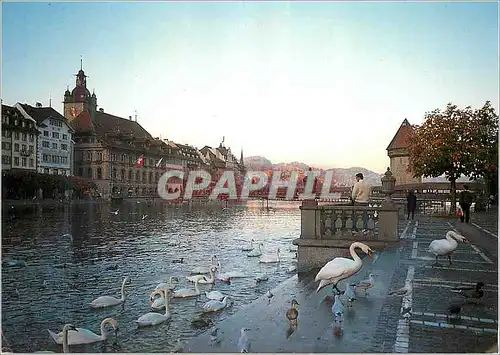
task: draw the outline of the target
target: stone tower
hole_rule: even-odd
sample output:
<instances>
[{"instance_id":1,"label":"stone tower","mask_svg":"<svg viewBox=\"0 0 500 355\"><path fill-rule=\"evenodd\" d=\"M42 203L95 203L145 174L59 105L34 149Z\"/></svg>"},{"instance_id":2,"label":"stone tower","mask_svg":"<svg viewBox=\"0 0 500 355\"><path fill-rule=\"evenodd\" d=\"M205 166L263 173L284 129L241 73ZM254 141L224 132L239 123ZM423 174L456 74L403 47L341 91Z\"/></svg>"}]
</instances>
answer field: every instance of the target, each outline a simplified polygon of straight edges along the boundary
<instances>
[{"instance_id":1,"label":"stone tower","mask_svg":"<svg viewBox=\"0 0 500 355\"><path fill-rule=\"evenodd\" d=\"M86 82L87 77L84 72L82 67L83 65L81 60L81 68L76 75L76 84L73 90L70 92L68 87L64 95L63 107L64 117L70 122L76 117L84 110L87 110L92 113L96 111L97 107L97 99L95 93L90 94L89 90L87 89Z\"/></svg>"},{"instance_id":2,"label":"stone tower","mask_svg":"<svg viewBox=\"0 0 500 355\"><path fill-rule=\"evenodd\" d=\"M407 171L409 161L408 144L407 140L413 132L413 128L406 118L404 120L393 138L387 148L388 155L390 159L390 168L396 180L396 185L410 184L415 183L421 183L422 181L421 177L413 178L412 173Z\"/></svg>"}]
</instances>

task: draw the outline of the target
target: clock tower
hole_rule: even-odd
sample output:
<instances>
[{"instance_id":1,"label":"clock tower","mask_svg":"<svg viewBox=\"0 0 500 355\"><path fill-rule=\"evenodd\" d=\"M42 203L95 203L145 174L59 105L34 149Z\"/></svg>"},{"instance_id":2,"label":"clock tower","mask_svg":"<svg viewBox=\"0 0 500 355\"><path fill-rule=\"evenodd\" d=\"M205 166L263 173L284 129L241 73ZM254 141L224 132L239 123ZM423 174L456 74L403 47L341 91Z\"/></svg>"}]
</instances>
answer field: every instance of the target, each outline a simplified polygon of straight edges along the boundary
<instances>
[{"instance_id":1,"label":"clock tower","mask_svg":"<svg viewBox=\"0 0 500 355\"><path fill-rule=\"evenodd\" d=\"M81 67L76 75L76 81L74 89L70 92L69 87L66 89L64 96L63 107L64 117L70 122L84 110L88 110L91 112L95 112L97 108L97 99L95 93L90 94L89 89L88 91L86 83L87 76L83 70L83 65L81 60Z\"/></svg>"}]
</instances>

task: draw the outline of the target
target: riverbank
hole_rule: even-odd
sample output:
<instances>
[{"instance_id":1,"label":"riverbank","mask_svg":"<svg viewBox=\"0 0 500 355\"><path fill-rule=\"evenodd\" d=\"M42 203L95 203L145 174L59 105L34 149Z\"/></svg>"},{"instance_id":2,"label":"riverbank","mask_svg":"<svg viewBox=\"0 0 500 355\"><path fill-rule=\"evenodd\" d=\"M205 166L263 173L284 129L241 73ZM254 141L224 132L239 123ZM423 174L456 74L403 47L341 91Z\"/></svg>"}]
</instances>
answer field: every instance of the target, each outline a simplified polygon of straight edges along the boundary
<instances>
[{"instance_id":1,"label":"riverbank","mask_svg":"<svg viewBox=\"0 0 500 355\"><path fill-rule=\"evenodd\" d=\"M438 218L421 217L413 221L400 221L400 247L377 251L373 260L363 258L363 269L349 281L358 281L373 273L376 281L375 286L367 294L359 292L353 308L345 311L342 334L338 336L332 333L333 316L331 312L331 287L315 292L317 284L313 280L315 272L306 275L294 276L271 291L274 295L270 303L265 295L245 308L217 325L221 334L219 344L214 347L210 346L210 334L206 332L188 342L184 349L189 352L239 352L238 343L241 328L248 328L253 352L461 352L484 352L497 345L498 316L497 312L498 292L498 278L497 231L491 227L498 215L474 214L473 224L467 225L456 220L450 221ZM469 239L472 244L461 244L454 254L452 266L442 262L443 266L433 267L434 258L425 251L432 240L443 238L447 230L456 229ZM473 284L479 281L485 282L485 294L479 305L467 305L463 307L461 319L446 319L447 308L451 303L463 301L460 295L450 292L450 288L462 284ZM402 301L400 297L387 297L389 291L403 287L407 279L413 281L413 291L410 298L412 315L408 320L401 315ZM298 300L299 320L297 329L287 338L285 334L288 327L285 312L290 306L291 299ZM339 288L344 289L346 284L340 283Z\"/></svg>"}]
</instances>

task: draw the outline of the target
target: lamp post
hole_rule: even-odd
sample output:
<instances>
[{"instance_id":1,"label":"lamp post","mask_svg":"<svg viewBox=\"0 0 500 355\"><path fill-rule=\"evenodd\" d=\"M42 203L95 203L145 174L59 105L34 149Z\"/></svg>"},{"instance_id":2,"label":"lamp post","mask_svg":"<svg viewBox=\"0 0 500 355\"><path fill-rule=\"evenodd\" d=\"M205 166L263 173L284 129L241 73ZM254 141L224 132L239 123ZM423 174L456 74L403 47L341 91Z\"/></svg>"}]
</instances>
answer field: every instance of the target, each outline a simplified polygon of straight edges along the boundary
<instances>
[{"instance_id":1,"label":"lamp post","mask_svg":"<svg viewBox=\"0 0 500 355\"><path fill-rule=\"evenodd\" d=\"M390 207L394 205L394 203L392 200L391 195L394 193L395 189L395 184L396 180L391 172L389 167L388 166L387 170L384 175L381 179L382 185L382 192L386 195L385 199L382 203L382 207Z\"/></svg>"}]
</instances>

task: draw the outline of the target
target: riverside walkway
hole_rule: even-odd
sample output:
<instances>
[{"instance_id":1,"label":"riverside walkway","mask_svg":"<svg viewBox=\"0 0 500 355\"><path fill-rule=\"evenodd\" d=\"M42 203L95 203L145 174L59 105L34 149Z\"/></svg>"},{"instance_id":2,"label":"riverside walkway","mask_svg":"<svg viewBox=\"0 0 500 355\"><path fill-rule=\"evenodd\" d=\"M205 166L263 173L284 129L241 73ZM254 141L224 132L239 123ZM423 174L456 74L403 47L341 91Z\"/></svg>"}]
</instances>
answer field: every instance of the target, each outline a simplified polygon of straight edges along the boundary
<instances>
[{"instance_id":1,"label":"riverside walkway","mask_svg":"<svg viewBox=\"0 0 500 355\"><path fill-rule=\"evenodd\" d=\"M366 278L370 272L375 275L376 284L365 297L363 290L359 292L353 307L345 310L342 335L335 335L332 330L333 318L331 311L331 286L316 294L315 272L290 278L272 291L274 296L270 301L264 296L218 324L220 344L210 345L210 333L206 332L191 340L184 347L184 352L239 352L238 341L241 327L252 329L248 332L252 352L397 352L404 353L427 352L485 352L496 347L498 327L498 216L496 210L482 214L473 214L471 224L467 225L454 219L419 216L413 221L402 220L399 224L400 240L399 247L377 251L372 259L364 258L362 270L349 281L358 281ZM469 239L470 244L460 244L452 257L452 265L443 259L440 266L433 266L435 258L426 251L431 240L444 238L446 232L455 229ZM462 310L461 319L446 318L448 305L464 299L459 295L451 292L450 288L463 284L472 285L479 281L483 281L485 295L478 305L468 304ZM412 315L408 323L401 314L402 297L388 296L388 291L403 287L406 279L414 281L411 299ZM285 315L292 299L298 300L299 319L297 328L287 339L286 332L288 325ZM339 288L344 289L346 283L340 282Z\"/></svg>"}]
</instances>

